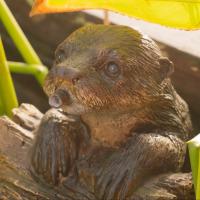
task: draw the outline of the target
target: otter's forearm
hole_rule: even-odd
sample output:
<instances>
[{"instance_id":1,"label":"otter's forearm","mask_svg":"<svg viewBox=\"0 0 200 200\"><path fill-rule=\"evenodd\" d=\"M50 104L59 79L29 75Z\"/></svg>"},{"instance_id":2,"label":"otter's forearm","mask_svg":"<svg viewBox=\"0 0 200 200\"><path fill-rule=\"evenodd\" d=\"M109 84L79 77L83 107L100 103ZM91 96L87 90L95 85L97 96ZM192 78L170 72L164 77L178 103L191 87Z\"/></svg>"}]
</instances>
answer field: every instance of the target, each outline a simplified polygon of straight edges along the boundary
<instances>
[{"instance_id":1,"label":"otter's forearm","mask_svg":"<svg viewBox=\"0 0 200 200\"><path fill-rule=\"evenodd\" d=\"M35 174L40 175L49 183L57 184L59 182L60 174L65 177L69 172L69 170L73 167L74 163L78 156L80 148L84 145L89 141L89 136L86 128L84 124L80 120L80 119L65 115L54 109L52 109L46 113L43 118L40 125L36 131L36 135L37 135L35 143L32 149L31 163L32 171Z\"/></svg>"},{"instance_id":2,"label":"otter's forearm","mask_svg":"<svg viewBox=\"0 0 200 200\"><path fill-rule=\"evenodd\" d=\"M100 198L111 199L124 199L126 194L130 194L146 179L152 175L171 170L171 171L175 171L182 166L184 158L185 150L185 146L184 142L175 136L175 134L168 134L168 136L164 136L157 134L151 133L143 134L137 135L129 140L123 148L118 152L111 157L107 159L105 164L103 164L101 173L99 178L97 182L97 190Z\"/></svg>"}]
</instances>

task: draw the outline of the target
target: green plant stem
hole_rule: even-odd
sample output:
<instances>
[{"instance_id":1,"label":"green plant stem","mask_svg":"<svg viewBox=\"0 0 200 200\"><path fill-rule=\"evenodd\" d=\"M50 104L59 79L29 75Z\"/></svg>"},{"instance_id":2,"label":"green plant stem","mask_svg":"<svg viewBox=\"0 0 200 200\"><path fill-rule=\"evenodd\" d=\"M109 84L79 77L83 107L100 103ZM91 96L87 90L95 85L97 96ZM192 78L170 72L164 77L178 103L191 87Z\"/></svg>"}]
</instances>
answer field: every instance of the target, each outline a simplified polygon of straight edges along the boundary
<instances>
[{"instance_id":1,"label":"green plant stem","mask_svg":"<svg viewBox=\"0 0 200 200\"><path fill-rule=\"evenodd\" d=\"M9 61L8 64L10 71L16 73L25 74L29 74L33 75L38 78L38 80L42 85L43 83L45 78L48 72L47 67L43 66L44 65L29 64L18 62L13 62Z\"/></svg>"},{"instance_id":2,"label":"green plant stem","mask_svg":"<svg viewBox=\"0 0 200 200\"><path fill-rule=\"evenodd\" d=\"M33 0L26 0L29 5L32 6L33 4Z\"/></svg>"},{"instance_id":3,"label":"green plant stem","mask_svg":"<svg viewBox=\"0 0 200 200\"><path fill-rule=\"evenodd\" d=\"M197 200L199 200L200 198L200 134L199 134L193 138L189 141L187 142L189 151L189 154L191 166L193 179L194 186L196 197Z\"/></svg>"},{"instance_id":4,"label":"green plant stem","mask_svg":"<svg viewBox=\"0 0 200 200\"><path fill-rule=\"evenodd\" d=\"M13 40L18 49L27 63L41 64L41 62L39 58L31 46L17 22L9 9L6 4L4 0L0 0L0 18L2 21L9 34Z\"/></svg>"},{"instance_id":5,"label":"green plant stem","mask_svg":"<svg viewBox=\"0 0 200 200\"><path fill-rule=\"evenodd\" d=\"M15 91L10 73L7 62L1 38L0 39L0 91L1 97L0 102L1 100L1 106L3 109L2 113L4 113L8 115L8 116L12 116L12 109L16 107L18 107L18 103Z\"/></svg>"},{"instance_id":6,"label":"green plant stem","mask_svg":"<svg viewBox=\"0 0 200 200\"><path fill-rule=\"evenodd\" d=\"M39 68L42 64L39 58L27 39L17 22L9 9L6 4L4 0L0 0L0 18L2 21L10 36L13 40L16 46L20 52L26 62L30 64L37 64ZM41 77L37 75L36 76L37 80L41 83Z\"/></svg>"},{"instance_id":7,"label":"green plant stem","mask_svg":"<svg viewBox=\"0 0 200 200\"><path fill-rule=\"evenodd\" d=\"M4 114L5 113L2 102L1 95L0 97L0 116Z\"/></svg>"},{"instance_id":8,"label":"green plant stem","mask_svg":"<svg viewBox=\"0 0 200 200\"><path fill-rule=\"evenodd\" d=\"M196 188L196 199L199 200L200 198L200 147L198 150L199 154L198 155L198 166L197 170L198 170L197 178L197 182L196 185L197 183Z\"/></svg>"}]
</instances>

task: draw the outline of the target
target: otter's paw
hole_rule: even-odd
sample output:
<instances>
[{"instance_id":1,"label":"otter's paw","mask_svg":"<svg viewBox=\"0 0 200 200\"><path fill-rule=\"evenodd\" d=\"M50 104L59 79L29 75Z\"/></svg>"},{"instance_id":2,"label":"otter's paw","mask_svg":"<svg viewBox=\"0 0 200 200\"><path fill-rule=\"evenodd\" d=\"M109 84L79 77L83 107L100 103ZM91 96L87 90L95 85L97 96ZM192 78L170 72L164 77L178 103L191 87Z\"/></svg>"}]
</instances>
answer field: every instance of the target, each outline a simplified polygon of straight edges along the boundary
<instances>
[{"instance_id":1,"label":"otter's paw","mask_svg":"<svg viewBox=\"0 0 200 200\"><path fill-rule=\"evenodd\" d=\"M107 199L111 200L120 199L125 199L128 189L128 184L130 183L131 173L129 167L130 166L124 166L126 165L122 162L123 163L117 163L117 159L115 165L113 165L113 163L109 166L107 166L107 169L105 168L102 170L98 179L96 187L96 191L98 195L99 199Z\"/></svg>"},{"instance_id":2,"label":"otter's paw","mask_svg":"<svg viewBox=\"0 0 200 200\"><path fill-rule=\"evenodd\" d=\"M73 162L77 155L75 144L76 136L76 131L77 125L80 121L70 116L67 116L54 109L47 112L41 122L36 134L37 135L34 147L33 146L31 161L31 170L34 175L40 176L48 182L54 184L58 184L61 177L67 175L70 168L73 164Z\"/></svg>"}]
</instances>

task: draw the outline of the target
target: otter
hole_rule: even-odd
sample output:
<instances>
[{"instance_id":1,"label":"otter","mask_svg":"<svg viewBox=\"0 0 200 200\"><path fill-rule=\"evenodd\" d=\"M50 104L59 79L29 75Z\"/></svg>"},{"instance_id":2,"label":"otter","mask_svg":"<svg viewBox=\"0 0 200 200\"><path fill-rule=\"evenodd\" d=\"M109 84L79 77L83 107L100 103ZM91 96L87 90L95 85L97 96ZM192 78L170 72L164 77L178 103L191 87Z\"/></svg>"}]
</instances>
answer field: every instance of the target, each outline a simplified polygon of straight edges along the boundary
<instances>
[{"instance_id":1,"label":"otter","mask_svg":"<svg viewBox=\"0 0 200 200\"><path fill-rule=\"evenodd\" d=\"M81 28L73 33L59 45L55 53L55 62L45 81L44 90L49 98L49 104L53 107L44 116L36 132L37 136L32 150L31 161L31 170L33 175L46 183L59 187L63 187L66 192L66 199L96 199L115 200L134 199L134 192L152 177L163 173L180 171L184 162L186 151L186 141L192 128L187 104L177 93L173 87L169 78L174 69L173 64L168 58L162 56L160 51L155 42L138 31L125 26L109 25L90 25Z\"/></svg>"}]
</instances>

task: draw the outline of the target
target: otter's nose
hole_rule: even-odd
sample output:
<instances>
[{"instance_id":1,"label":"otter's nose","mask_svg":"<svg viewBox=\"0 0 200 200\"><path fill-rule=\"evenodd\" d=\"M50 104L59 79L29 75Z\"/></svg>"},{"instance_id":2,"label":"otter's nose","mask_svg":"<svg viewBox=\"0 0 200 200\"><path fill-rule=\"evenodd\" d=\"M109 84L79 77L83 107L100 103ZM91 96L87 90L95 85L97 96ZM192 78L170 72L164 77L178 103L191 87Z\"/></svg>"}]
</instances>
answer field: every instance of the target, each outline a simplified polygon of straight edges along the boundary
<instances>
[{"instance_id":1,"label":"otter's nose","mask_svg":"<svg viewBox=\"0 0 200 200\"><path fill-rule=\"evenodd\" d=\"M64 90L60 89L58 90L50 97L49 98L49 104L51 107L58 108L65 104L65 105L69 105L71 102L70 96L68 92Z\"/></svg>"}]
</instances>

